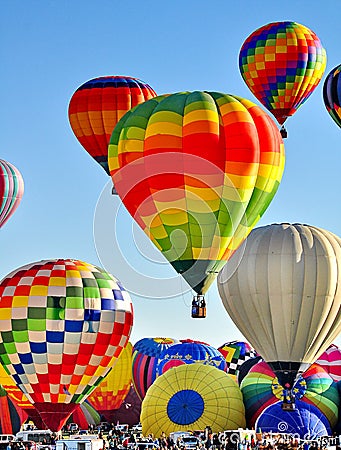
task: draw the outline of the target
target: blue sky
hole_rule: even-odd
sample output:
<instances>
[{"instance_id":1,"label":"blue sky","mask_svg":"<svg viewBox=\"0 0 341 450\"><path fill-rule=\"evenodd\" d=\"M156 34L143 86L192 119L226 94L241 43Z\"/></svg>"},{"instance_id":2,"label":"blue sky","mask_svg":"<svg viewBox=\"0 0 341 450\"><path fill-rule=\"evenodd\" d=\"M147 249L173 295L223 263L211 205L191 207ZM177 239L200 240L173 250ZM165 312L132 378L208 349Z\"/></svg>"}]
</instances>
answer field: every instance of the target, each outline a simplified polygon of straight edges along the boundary
<instances>
[{"instance_id":1,"label":"blue sky","mask_svg":"<svg viewBox=\"0 0 341 450\"><path fill-rule=\"evenodd\" d=\"M319 36L327 52L327 68L322 81L308 100L286 123L289 135L285 142L287 160L284 176L278 192L259 225L277 222L300 222L322 227L341 236L340 203L341 182L340 169L341 161L340 130L327 113L322 100L323 79L341 60L338 31L340 26L341 12L338 1L246 1L242 2L187 0L131 2L74 0L32 0L28 1L4 0L1 5L0 29L1 87L1 158L13 163L22 173L25 183L24 199L15 214L0 232L1 255L0 278L23 264L47 258L75 258L104 267L120 279L127 278L126 287L132 292L135 314L132 342L146 336L163 336L198 339L218 346L227 341L243 338L225 312L218 295L216 286L212 286L207 296L208 316L204 321L190 319L191 294L186 285L158 255L124 212L109 194L110 186L107 175L83 149L74 136L68 122L67 112L69 100L78 86L92 78L104 75L127 75L139 78L150 84L158 94L188 90L214 90L242 96L258 103L242 80L238 66L239 49L248 35L261 26L273 21L292 20L308 26ZM166 298L170 286L184 293L174 298ZM155 291L160 291L159 299L153 298ZM93 232L94 216L95 220L95 238ZM113 245L119 243L119 250Z\"/></svg>"}]
</instances>

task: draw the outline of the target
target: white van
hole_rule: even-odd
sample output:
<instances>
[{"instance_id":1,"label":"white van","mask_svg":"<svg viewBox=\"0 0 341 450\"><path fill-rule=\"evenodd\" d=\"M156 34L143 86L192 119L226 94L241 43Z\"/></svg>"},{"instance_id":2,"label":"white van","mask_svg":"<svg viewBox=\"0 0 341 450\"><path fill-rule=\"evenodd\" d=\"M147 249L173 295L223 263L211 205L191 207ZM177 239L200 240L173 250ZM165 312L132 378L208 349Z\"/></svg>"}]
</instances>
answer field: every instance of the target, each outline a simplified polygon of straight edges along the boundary
<instances>
[{"instance_id":1,"label":"white van","mask_svg":"<svg viewBox=\"0 0 341 450\"><path fill-rule=\"evenodd\" d=\"M16 440L19 441L32 441L36 443L40 446L42 446L47 447L52 449L52 444L53 442L54 443L54 433L50 430L39 430L35 429L33 430L19 431L16 435ZM54 444L53 445L53 449L54 448Z\"/></svg>"},{"instance_id":2,"label":"white van","mask_svg":"<svg viewBox=\"0 0 341 450\"><path fill-rule=\"evenodd\" d=\"M56 443L56 450L98 450L103 449L103 439L88 439L82 435L82 438L77 439L73 439L57 440Z\"/></svg>"}]
</instances>

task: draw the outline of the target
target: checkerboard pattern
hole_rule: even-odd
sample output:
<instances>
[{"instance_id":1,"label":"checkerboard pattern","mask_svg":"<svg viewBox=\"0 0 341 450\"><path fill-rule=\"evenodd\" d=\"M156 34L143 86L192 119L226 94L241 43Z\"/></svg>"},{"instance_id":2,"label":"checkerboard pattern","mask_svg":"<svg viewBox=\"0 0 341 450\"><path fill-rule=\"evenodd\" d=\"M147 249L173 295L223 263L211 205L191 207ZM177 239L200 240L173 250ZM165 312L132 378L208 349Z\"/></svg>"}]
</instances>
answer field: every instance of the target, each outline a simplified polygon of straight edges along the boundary
<instances>
[{"instance_id":1,"label":"checkerboard pattern","mask_svg":"<svg viewBox=\"0 0 341 450\"><path fill-rule=\"evenodd\" d=\"M294 22L285 21L270 23L258 29L249 36L242 45L239 56L239 66L242 77L253 94L275 117L279 123L283 124L287 117L293 115L302 103L307 100L321 80L326 66L326 52L322 45L320 40L313 31L301 24Z\"/></svg>"},{"instance_id":2,"label":"checkerboard pattern","mask_svg":"<svg viewBox=\"0 0 341 450\"><path fill-rule=\"evenodd\" d=\"M69 119L71 127L78 140L85 149L102 167L109 174L107 158L108 144L114 127L124 114L133 107L147 100L156 96L155 92L149 85L138 79L130 77L118 76L109 76L105 77L99 77L88 81L79 87L72 96L69 106Z\"/></svg>"},{"instance_id":3,"label":"checkerboard pattern","mask_svg":"<svg viewBox=\"0 0 341 450\"><path fill-rule=\"evenodd\" d=\"M228 342L219 347L218 346L218 350L223 356L227 364L227 372L231 375L237 375L238 370L243 363L249 359L257 356L257 353L248 343L239 341L231 341L233 342Z\"/></svg>"},{"instance_id":4,"label":"checkerboard pattern","mask_svg":"<svg viewBox=\"0 0 341 450\"><path fill-rule=\"evenodd\" d=\"M118 194L132 216L173 266L197 293L205 293L226 261L246 237L267 208L279 185L284 167L284 148L281 136L274 122L260 107L245 99L222 93L194 91L156 97L136 107L127 113L116 126L111 138L108 151L108 160L111 175Z\"/></svg>"},{"instance_id":5,"label":"checkerboard pattern","mask_svg":"<svg viewBox=\"0 0 341 450\"><path fill-rule=\"evenodd\" d=\"M81 261L60 259L36 262L17 269L4 278L0 284L0 361L30 402L34 404L80 403L100 382L107 373L128 342L132 327L133 319L132 303L129 294L113 276L99 268Z\"/></svg>"}]
</instances>

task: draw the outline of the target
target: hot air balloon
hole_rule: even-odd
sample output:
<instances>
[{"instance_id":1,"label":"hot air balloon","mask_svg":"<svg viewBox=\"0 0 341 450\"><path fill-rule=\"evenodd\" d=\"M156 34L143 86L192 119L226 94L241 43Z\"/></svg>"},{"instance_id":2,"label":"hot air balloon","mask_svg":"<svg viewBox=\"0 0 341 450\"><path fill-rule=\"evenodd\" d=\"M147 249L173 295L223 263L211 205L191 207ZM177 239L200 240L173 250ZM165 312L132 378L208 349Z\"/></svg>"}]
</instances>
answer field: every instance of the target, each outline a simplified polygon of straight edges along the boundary
<instances>
[{"instance_id":1,"label":"hot air balloon","mask_svg":"<svg viewBox=\"0 0 341 450\"><path fill-rule=\"evenodd\" d=\"M341 351L339 347L332 343L326 350L326 351L322 353L316 361L316 363L323 367L331 377L334 381L338 382L341 381Z\"/></svg>"},{"instance_id":2,"label":"hot air balloon","mask_svg":"<svg viewBox=\"0 0 341 450\"><path fill-rule=\"evenodd\" d=\"M127 344L132 327L133 318L132 303L129 295L120 283L113 276L101 269L85 262L67 259L39 261L18 268L4 278L0 284L0 360L4 367L38 412L45 425L53 431L59 431L71 413L95 388L108 372L123 349Z\"/></svg>"},{"instance_id":3,"label":"hot air balloon","mask_svg":"<svg viewBox=\"0 0 341 450\"><path fill-rule=\"evenodd\" d=\"M215 434L223 430L245 427L245 417L242 396L238 385L226 373L211 366L197 363L176 367L157 378L148 391L142 403L141 420L142 432L145 436L152 432L155 436L161 436L162 433L168 434L182 429L203 430L208 424Z\"/></svg>"},{"instance_id":4,"label":"hot air balloon","mask_svg":"<svg viewBox=\"0 0 341 450\"><path fill-rule=\"evenodd\" d=\"M199 363L213 366L221 370L226 371L227 367L226 361L220 352L209 344L190 340L185 340L180 343L176 344L160 353L158 360L157 370L156 371L158 376L162 375L170 369L181 365L188 364Z\"/></svg>"},{"instance_id":5,"label":"hot air balloon","mask_svg":"<svg viewBox=\"0 0 341 450\"><path fill-rule=\"evenodd\" d=\"M132 363L132 377L135 390L141 400L144 398L148 389L157 377L157 369L158 359L163 350L170 349L168 348L180 341L167 337L157 337L155 338L143 338L136 342L133 348Z\"/></svg>"},{"instance_id":6,"label":"hot air balloon","mask_svg":"<svg viewBox=\"0 0 341 450\"><path fill-rule=\"evenodd\" d=\"M299 376L292 389L295 400L300 400L306 403L314 405L326 416L332 429L336 425L338 417L338 408L340 401L337 385L323 368L317 364L313 364L306 372ZM260 362L253 367L243 380L240 386L243 396L248 426L254 427L257 419L260 415L269 405L274 404L283 399L285 391L279 383L277 378L268 364L264 362Z\"/></svg>"},{"instance_id":7,"label":"hot air balloon","mask_svg":"<svg viewBox=\"0 0 341 450\"><path fill-rule=\"evenodd\" d=\"M110 372L106 376L88 398L88 402L101 414L103 415L108 422L112 423L112 411L119 408L130 390L132 379L132 345L130 341L121 353Z\"/></svg>"},{"instance_id":8,"label":"hot air balloon","mask_svg":"<svg viewBox=\"0 0 341 450\"><path fill-rule=\"evenodd\" d=\"M256 429L261 429L263 433L285 433L288 435L295 436L299 435L301 439L313 440L319 437L331 436L332 432L328 421L324 415L316 406L308 404L298 400L296 406L297 406L295 411L282 411L280 402L269 406L259 417L256 423Z\"/></svg>"},{"instance_id":9,"label":"hot air balloon","mask_svg":"<svg viewBox=\"0 0 341 450\"><path fill-rule=\"evenodd\" d=\"M323 90L323 96L324 102L328 112L337 125L341 128L341 75L340 77L341 69L341 64L334 68L327 76L324 83Z\"/></svg>"},{"instance_id":10,"label":"hot air balloon","mask_svg":"<svg viewBox=\"0 0 341 450\"><path fill-rule=\"evenodd\" d=\"M279 124L283 125L287 118L293 115L302 104L307 100L321 80L326 66L326 52L316 34L305 26L295 22L284 21L270 23L254 31L244 42L239 53L239 68L242 76L248 87L255 96L274 116ZM286 137L286 132L283 126L283 137Z\"/></svg>"},{"instance_id":11,"label":"hot air balloon","mask_svg":"<svg viewBox=\"0 0 341 450\"><path fill-rule=\"evenodd\" d=\"M0 228L4 225L13 214L19 205L21 201L24 191L24 184L23 179L19 171L15 166L8 162L0 159Z\"/></svg>"},{"instance_id":12,"label":"hot air balloon","mask_svg":"<svg viewBox=\"0 0 341 450\"><path fill-rule=\"evenodd\" d=\"M246 342L240 341L231 341L225 343L219 347L218 346L218 351L222 354L227 364L227 372L232 376L237 377L239 369L244 362L248 360L257 356L257 352Z\"/></svg>"},{"instance_id":13,"label":"hot air balloon","mask_svg":"<svg viewBox=\"0 0 341 450\"><path fill-rule=\"evenodd\" d=\"M218 279L218 289L226 310L243 335L270 366L278 378L281 385L290 391L298 374L304 372L333 341L341 332L341 316L340 312L341 298L341 239L329 231L308 225L294 224L273 224L255 229L248 238L242 254L237 251L231 260L220 273ZM234 257L238 263L238 268L232 263Z\"/></svg>"},{"instance_id":14,"label":"hot air balloon","mask_svg":"<svg viewBox=\"0 0 341 450\"><path fill-rule=\"evenodd\" d=\"M175 269L199 296L193 300L200 301L226 261L246 237L267 208L278 187L284 167L284 146L276 125L263 110L248 100L222 93L194 91L160 96L139 105L125 115L114 129L109 145L108 154L109 169L118 194L132 216ZM192 317L205 317L196 309Z\"/></svg>"},{"instance_id":15,"label":"hot air balloon","mask_svg":"<svg viewBox=\"0 0 341 450\"><path fill-rule=\"evenodd\" d=\"M81 85L75 92L70 100L68 113L71 127L76 137L84 148L102 167L109 175L108 164L108 145L110 137L115 126L124 114L133 107L147 100L156 96L154 90L147 84L139 79L125 76L107 76L92 79Z\"/></svg>"},{"instance_id":16,"label":"hot air balloon","mask_svg":"<svg viewBox=\"0 0 341 450\"><path fill-rule=\"evenodd\" d=\"M4 388L0 385L0 433L5 434L15 434L19 431L22 424L27 418L27 415L11 401Z\"/></svg>"}]
</instances>

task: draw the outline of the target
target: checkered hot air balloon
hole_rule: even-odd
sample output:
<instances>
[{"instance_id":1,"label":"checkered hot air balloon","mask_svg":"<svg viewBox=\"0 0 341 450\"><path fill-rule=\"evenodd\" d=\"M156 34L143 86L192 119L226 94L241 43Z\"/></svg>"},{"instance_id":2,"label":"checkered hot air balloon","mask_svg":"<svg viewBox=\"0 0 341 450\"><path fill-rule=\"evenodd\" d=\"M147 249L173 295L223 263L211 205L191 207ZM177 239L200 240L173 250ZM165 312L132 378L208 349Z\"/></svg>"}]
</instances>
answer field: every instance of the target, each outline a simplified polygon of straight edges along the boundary
<instances>
[{"instance_id":1,"label":"checkered hot air balloon","mask_svg":"<svg viewBox=\"0 0 341 450\"><path fill-rule=\"evenodd\" d=\"M113 276L101 269L85 262L67 259L58 259L32 263L15 270L4 278L0 284L0 361L39 414L43 423L54 431L58 431L73 411L94 389L108 372L128 342L132 327L133 319L132 303L129 295L120 283Z\"/></svg>"},{"instance_id":2,"label":"checkered hot air balloon","mask_svg":"<svg viewBox=\"0 0 341 450\"><path fill-rule=\"evenodd\" d=\"M132 216L175 269L199 296L205 293L225 263L246 237L265 211L278 188L284 167L284 148L282 139L274 121L259 107L245 99L222 93L194 91L156 97L136 107L127 113L116 126L111 137L108 153L109 169L118 194Z\"/></svg>"},{"instance_id":3,"label":"checkered hot air balloon","mask_svg":"<svg viewBox=\"0 0 341 450\"><path fill-rule=\"evenodd\" d=\"M257 356L257 352L246 342L240 341L231 341L225 343L219 347L218 346L218 351L222 354L226 362L227 366L227 373L237 378L238 371L242 364L246 361Z\"/></svg>"},{"instance_id":4,"label":"checkered hot air balloon","mask_svg":"<svg viewBox=\"0 0 341 450\"><path fill-rule=\"evenodd\" d=\"M323 88L323 95L324 103L329 114L338 126L341 127L341 68L341 64L336 67L330 71L325 80Z\"/></svg>"},{"instance_id":5,"label":"checkered hot air balloon","mask_svg":"<svg viewBox=\"0 0 341 450\"><path fill-rule=\"evenodd\" d=\"M6 161L0 159L0 228L4 225L13 214L19 205L21 201L24 191L24 182L21 174L17 168L12 164Z\"/></svg>"},{"instance_id":6,"label":"checkered hot air balloon","mask_svg":"<svg viewBox=\"0 0 341 450\"><path fill-rule=\"evenodd\" d=\"M297 110L309 97L320 82L326 68L326 52L319 38L312 30L301 24L289 21L268 23L255 31L244 41L239 54L239 68L242 76L248 87L255 96L274 116L279 124L283 124L288 117L293 115Z\"/></svg>"},{"instance_id":7,"label":"checkered hot air balloon","mask_svg":"<svg viewBox=\"0 0 341 450\"><path fill-rule=\"evenodd\" d=\"M106 76L92 79L81 85L75 92L70 100L68 113L71 127L76 137L84 148L102 167L109 175L108 162L108 145L110 137L115 126L122 116L129 110L135 106L147 100L156 96L155 91L146 83L136 78L124 76Z\"/></svg>"}]
</instances>

